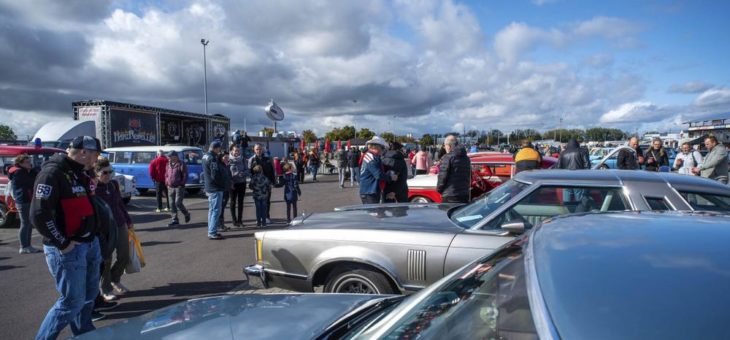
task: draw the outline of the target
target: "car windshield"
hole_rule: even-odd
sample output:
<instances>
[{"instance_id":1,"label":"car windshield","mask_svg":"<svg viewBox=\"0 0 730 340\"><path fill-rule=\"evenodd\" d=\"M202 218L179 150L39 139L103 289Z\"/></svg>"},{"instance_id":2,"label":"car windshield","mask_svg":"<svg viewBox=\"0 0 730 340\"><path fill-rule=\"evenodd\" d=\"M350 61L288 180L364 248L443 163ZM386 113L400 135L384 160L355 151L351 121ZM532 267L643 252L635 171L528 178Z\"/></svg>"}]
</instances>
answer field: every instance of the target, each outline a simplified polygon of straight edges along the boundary
<instances>
[{"instance_id":1,"label":"car windshield","mask_svg":"<svg viewBox=\"0 0 730 340\"><path fill-rule=\"evenodd\" d=\"M608 153L608 149L598 148L596 148L592 150L590 155L594 157L603 157Z\"/></svg>"},{"instance_id":2,"label":"car windshield","mask_svg":"<svg viewBox=\"0 0 730 340\"><path fill-rule=\"evenodd\" d=\"M486 258L465 267L433 291L421 293L410 297L419 301L412 306L404 305L405 311L395 310L391 314L400 315L396 320L384 319L362 334L387 339L537 339L527 293L526 276L522 248L518 242Z\"/></svg>"},{"instance_id":3,"label":"car windshield","mask_svg":"<svg viewBox=\"0 0 730 340\"><path fill-rule=\"evenodd\" d=\"M491 191L489 194L469 204L458 209L451 214L450 219L463 228L470 228L474 226L487 216L519 194L530 185L513 180L511 180Z\"/></svg>"}]
</instances>

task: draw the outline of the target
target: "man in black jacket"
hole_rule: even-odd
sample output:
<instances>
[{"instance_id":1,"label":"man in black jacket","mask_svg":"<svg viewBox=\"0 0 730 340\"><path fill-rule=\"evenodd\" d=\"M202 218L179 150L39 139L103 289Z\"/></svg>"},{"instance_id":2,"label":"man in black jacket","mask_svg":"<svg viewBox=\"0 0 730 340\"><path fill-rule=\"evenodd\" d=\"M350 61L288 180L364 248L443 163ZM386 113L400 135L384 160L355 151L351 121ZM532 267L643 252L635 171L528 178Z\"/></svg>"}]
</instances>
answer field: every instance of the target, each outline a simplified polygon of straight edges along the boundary
<instances>
[{"instance_id":1,"label":"man in black jacket","mask_svg":"<svg viewBox=\"0 0 730 340\"><path fill-rule=\"evenodd\" d=\"M442 195L442 202L447 203L468 203L470 200L471 178L471 166L469 157L467 155L465 148L457 145L456 136L450 135L445 138L444 147L446 153L440 160L440 166L437 185L437 191Z\"/></svg>"},{"instance_id":2,"label":"man in black jacket","mask_svg":"<svg viewBox=\"0 0 730 340\"><path fill-rule=\"evenodd\" d=\"M392 171L397 175L397 180L390 182L386 182L383 192L384 198L384 202L389 203L399 202L402 203L408 201L408 187L407 183L408 175L408 170L404 155L402 151L402 144L395 142L390 142L390 150L385 153L382 159L385 172Z\"/></svg>"},{"instance_id":3,"label":"man in black jacket","mask_svg":"<svg viewBox=\"0 0 730 340\"><path fill-rule=\"evenodd\" d=\"M249 169L253 169L254 166L259 165L262 167L263 172L264 176L268 178L270 183L275 183L275 175L272 161L264 153L263 146L258 143L254 145L254 155L249 160ZM266 214L267 224L271 223L270 215L271 199L271 190L268 191Z\"/></svg>"},{"instance_id":4,"label":"man in black jacket","mask_svg":"<svg viewBox=\"0 0 730 340\"><path fill-rule=\"evenodd\" d=\"M97 224L90 196L93 191L91 179L86 172L93 167L101 149L98 139L88 136L82 136L72 140L68 151L68 156L60 154L52 156L43 166L35 181L30 210L30 214L33 225L43 237L44 249L49 270L54 280L60 297L49 311L41 325L36 338L41 339L55 339L64 328L70 324L73 335L79 335L95 329L91 317L94 302L99 290L100 266L102 261L97 233Z\"/></svg>"},{"instance_id":5,"label":"man in black jacket","mask_svg":"<svg viewBox=\"0 0 730 340\"><path fill-rule=\"evenodd\" d=\"M557 168L562 169L576 170L581 169L590 169L590 160L587 153L580 146L576 139L570 139L566 146L566 149L560 154Z\"/></svg>"},{"instance_id":6,"label":"man in black jacket","mask_svg":"<svg viewBox=\"0 0 730 340\"><path fill-rule=\"evenodd\" d=\"M355 182L359 185L360 164L359 163L361 154L358 148L353 146L347 155L347 161L351 176L350 177L350 186L353 187Z\"/></svg>"},{"instance_id":7,"label":"man in black jacket","mask_svg":"<svg viewBox=\"0 0 730 340\"><path fill-rule=\"evenodd\" d=\"M202 162L204 182L204 189L208 198L209 205L208 218L208 238L212 240L220 240L224 238L217 230L220 215L222 211L223 192L230 189L226 185L226 175L224 172L228 171L227 167L221 161L219 156L221 151L222 143L217 141L212 142L207 153L203 157Z\"/></svg>"},{"instance_id":8,"label":"man in black jacket","mask_svg":"<svg viewBox=\"0 0 730 340\"><path fill-rule=\"evenodd\" d=\"M640 166L644 164L644 159L643 155L639 146L639 142L637 137L632 137L629 141L629 147L635 151L624 149L620 150L617 156L617 168L624 170L636 170L640 168Z\"/></svg>"}]
</instances>

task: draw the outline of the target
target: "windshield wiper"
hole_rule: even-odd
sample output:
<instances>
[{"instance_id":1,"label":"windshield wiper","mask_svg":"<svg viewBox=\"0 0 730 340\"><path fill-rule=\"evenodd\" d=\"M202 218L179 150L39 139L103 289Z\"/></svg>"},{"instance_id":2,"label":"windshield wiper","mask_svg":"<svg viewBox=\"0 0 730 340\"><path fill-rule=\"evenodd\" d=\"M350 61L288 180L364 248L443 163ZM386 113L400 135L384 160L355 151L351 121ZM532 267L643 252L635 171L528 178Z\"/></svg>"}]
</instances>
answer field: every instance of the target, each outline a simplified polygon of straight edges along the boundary
<instances>
[{"instance_id":1,"label":"windshield wiper","mask_svg":"<svg viewBox=\"0 0 730 340\"><path fill-rule=\"evenodd\" d=\"M338 339L347 334L347 332L356 327L362 322L370 319L371 316L387 308L401 303L406 297L404 296L396 296L367 301L362 305L354 310L344 315L330 325L318 336L314 339L325 340Z\"/></svg>"}]
</instances>

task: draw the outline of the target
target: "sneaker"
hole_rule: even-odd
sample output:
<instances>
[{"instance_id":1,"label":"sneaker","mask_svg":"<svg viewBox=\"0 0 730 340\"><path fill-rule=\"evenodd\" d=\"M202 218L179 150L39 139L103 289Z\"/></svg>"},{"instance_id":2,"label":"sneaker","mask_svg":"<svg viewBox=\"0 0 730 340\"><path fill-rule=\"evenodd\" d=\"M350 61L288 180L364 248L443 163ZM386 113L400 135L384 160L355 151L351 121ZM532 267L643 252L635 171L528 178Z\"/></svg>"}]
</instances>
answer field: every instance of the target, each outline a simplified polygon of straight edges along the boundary
<instances>
[{"instance_id":1,"label":"sneaker","mask_svg":"<svg viewBox=\"0 0 730 340\"><path fill-rule=\"evenodd\" d=\"M93 310L91 316L92 321L94 321L94 322L102 320L106 318L106 315L103 314L95 310Z\"/></svg>"},{"instance_id":2,"label":"sneaker","mask_svg":"<svg viewBox=\"0 0 730 340\"><path fill-rule=\"evenodd\" d=\"M104 299L99 299L99 301L94 303L94 309L100 311L104 311L111 310L117 307L118 306L118 302L113 301L109 302L102 300Z\"/></svg>"},{"instance_id":3,"label":"sneaker","mask_svg":"<svg viewBox=\"0 0 730 340\"><path fill-rule=\"evenodd\" d=\"M21 248L19 250L19 254L28 254L41 252L42 251L38 249L31 246L27 247Z\"/></svg>"},{"instance_id":4,"label":"sneaker","mask_svg":"<svg viewBox=\"0 0 730 340\"><path fill-rule=\"evenodd\" d=\"M156 213L161 213L162 211L162 210L158 208L156 209L155 210Z\"/></svg>"},{"instance_id":5,"label":"sneaker","mask_svg":"<svg viewBox=\"0 0 730 340\"><path fill-rule=\"evenodd\" d=\"M123 295L129 292L129 289L120 282L118 283L112 282L111 285L117 295Z\"/></svg>"},{"instance_id":6,"label":"sneaker","mask_svg":"<svg viewBox=\"0 0 730 340\"><path fill-rule=\"evenodd\" d=\"M271 224L272 222L270 218L266 218L264 225L265 226L267 224Z\"/></svg>"},{"instance_id":7,"label":"sneaker","mask_svg":"<svg viewBox=\"0 0 730 340\"><path fill-rule=\"evenodd\" d=\"M235 222L234 223L234 227L239 228L241 227L241 223L237 221Z\"/></svg>"},{"instance_id":8,"label":"sneaker","mask_svg":"<svg viewBox=\"0 0 730 340\"><path fill-rule=\"evenodd\" d=\"M111 293L102 293L102 297L104 301L109 302L113 301L118 300L118 296L115 295Z\"/></svg>"},{"instance_id":9,"label":"sneaker","mask_svg":"<svg viewBox=\"0 0 730 340\"><path fill-rule=\"evenodd\" d=\"M164 212L168 212L171 210L168 208L164 208L163 210Z\"/></svg>"},{"instance_id":10,"label":"sneaker","mask_svg":"<svg viewBox=\"0 0 730 340\"><path fill-rule=\"evenodd\" d=\"M221 240L225 238L221 235L219 234L215 234L213 235L208 235L208 238L211 240Z\"/></svg>"},{"instance_id":11,"label":"sneaker","mask_svg":"<svg viewBox=\"0 0 730 340\"><path fill-rule=\"evenodd\" d=\"M174 226L179 225L179 221L175 220L174 220L168 224L168 227L170 227Z\"/></svg>"},{"instance_id":12,"label":"sneaker","mask_svg":"<svg viewBox=\"0 0 730 340\"><path fill-rule=\"evenodd\" d=\"M188 223L190 221L191 217L190 213L188 213L184 215L185 221L185 223Z\"/></svg>"},{"instance_id":13,"label":"sneaker","mask_svg":"<svg viewBox=\"0 0 730 340\"><path fill-rule=\"evenodd\" d=\"M261 227L261 223L257 222L256 225L257 229L259 227Z\"/></svg>"}]
</instances>

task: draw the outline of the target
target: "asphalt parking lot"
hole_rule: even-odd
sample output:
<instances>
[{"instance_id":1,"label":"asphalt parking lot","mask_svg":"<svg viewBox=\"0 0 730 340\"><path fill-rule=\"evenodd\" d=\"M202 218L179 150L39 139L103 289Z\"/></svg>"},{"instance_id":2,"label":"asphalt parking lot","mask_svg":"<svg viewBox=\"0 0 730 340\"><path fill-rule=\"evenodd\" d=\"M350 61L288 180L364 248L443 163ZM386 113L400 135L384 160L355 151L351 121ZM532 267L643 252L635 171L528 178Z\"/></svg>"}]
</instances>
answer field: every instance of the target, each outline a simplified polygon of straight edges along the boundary
<instances>
[{"instance_id":1,"label":"asphalt parking lot","mask_svg":"<svg viewBox=\"0 0 730 340\"><path fill-rule=\"evenodd\" d=\"M246 283L241 272L242 265L254 263L253 237L255 221L253 202L247 192L244 211L244 228L223 233L226 239L219 241L208 240L206 236L207 201L202 196L188 197L185 202L192 215L190 224L168 228L169 214L153 212L156 205L154 193L139 197L134 197L129 208L138 235L141 240L147 265L140 273L123 276L122 282L132 291L121 299L118 307L105 313L107 318L95 324L98 328L188 299L226 293L259 293L280 292L280 290L257 290ZM18 255L17 229L0 229L0 309L2 313L0 324L5 339L26 339L34 337L46 313L58 297L42 253ZM303 193L299 206L299 213L331 211L334 207L360 203L356 188L339 188L336 175L318 175L318 182L310 182L308 178L301 188ZM274 188L271 213L274 224L267 229L282 228L285 224L286 207L283 201L283 188ZM42 247L40 237L34 231L33 246ZM227 225L232 226L230 213L227 209L225 215ZM62 338L72 335L68 328L61 334Z\"/></svg>"}]
</instances>

